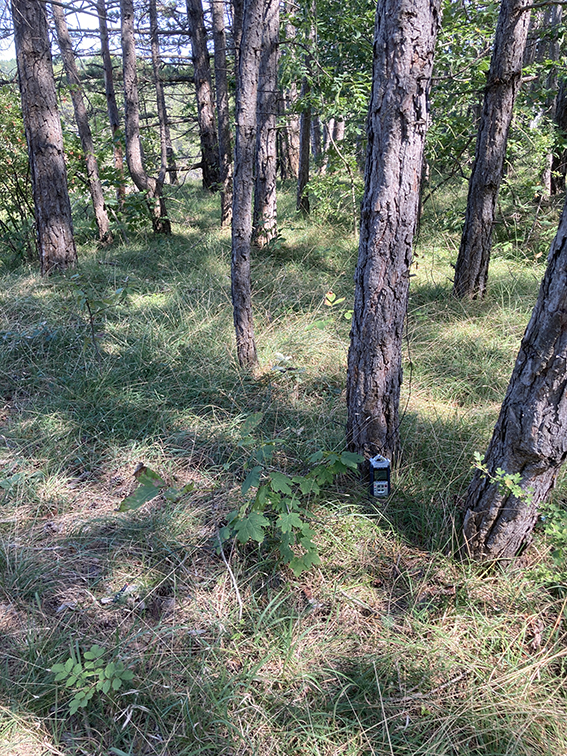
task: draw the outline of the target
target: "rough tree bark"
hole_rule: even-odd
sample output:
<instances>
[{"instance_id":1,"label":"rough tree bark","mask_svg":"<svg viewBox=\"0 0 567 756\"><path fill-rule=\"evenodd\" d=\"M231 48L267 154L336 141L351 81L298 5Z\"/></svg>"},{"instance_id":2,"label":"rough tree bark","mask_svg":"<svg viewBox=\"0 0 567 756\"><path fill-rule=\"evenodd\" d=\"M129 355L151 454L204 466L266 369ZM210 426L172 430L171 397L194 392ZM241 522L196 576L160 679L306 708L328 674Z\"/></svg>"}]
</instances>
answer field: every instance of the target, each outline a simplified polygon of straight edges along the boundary
<instances>
[{"instance_id":1,"label":"rough tree bark","mask_svg":"<svg viewBox=\"0 0 567 756\"><path fill-rule=\"evenodd\" d=\"M468 490L465 504L467 511L464 522L465 545L470 555L480 559L510 559L529 541L538 515L538 504L544 501L555 483L557 474L567 455L567 204L563 211L557 235L550 251L546 273L540 288L539 296L523 338L517 359L484 462L490 476L500 467L508 474L520 473L522 490L533 495L530 500L505 494L480 471L476 471Z\"/></svg>"},{"instance_id":2,"label":"rough tree bark","mask_svg":"<svg viewBox=\"0 0 567 756\"><path fill-rule=\"evenodd\" d=\"M277 236L277 201L276 186L277 164L277 148L276 127L278 94L277 85L279 50L280 0L266 0L258 90L256 150L253 228L253 241L260 248Z\"/></svg>"},{"instance_id":3,"label":"rough tree bark","mask_svg":"<svg viewBox=\"0 0 567 756\"><path fill-rule=\"evenodd\" d=\"M232 262L231 271L233 311L238 359L241 366L254 368L257 363L257 356L254 336L251 297L250 263L251 248L253 172L256 131L256 113L259 70L262 47L262 29L266 0L246 0L245 4L236 97L236 132L232 232Z\"/></svg>"},{"instance_id":4,"label":"rough tree bark","mask_svg":"<svg viewBox=\"0 0 567 756\"><path fill-rule=\"evenodd\" d=\"M76 121L85 161L89 186L99 238L104 245L112 242L112 236L99 174L93 139L74 54L63 8L56 3L51 6L59 46L69 86Z\"/></svg>"},{"instance_id":5,"label":"rough tree bark","mask_svg":"<svg viewBox=\"0 0 567 756\"><path fill-rule=\"evenodd\" d=\"M235 77L236 79L238 76L240 57L240 49L242 37L244 6L244 0L232 0L231 4L232 8L232 34L234 49Z\"/></svg>"},{"instance_id":6,"label":"rough tree bark","mask_svg":"<svg viewBox=\"0 0 567 756\"><path fill-rule=\"evenodd\" d=\"M362 208L358 262L355 275L355 297L347 375L347 439L351 449L368 457L378 453L395 458L399 451L399 398L402 379L401 357L403 327L406 313L413 237L416 229L424 141L429 119L428 98L436 36L440 22L440 0L384 0L377 8L374 44L373 84L368 119L368 147Z\"/></svg>"},{"instance_id":7,"label":"rough tree bark","mask_svg":"<svg viewBox=\"0 0 567 756\"><path fill-rule=\"evenodd\" d=\"M116 100L112 61L110 50L105 0L97 0L97 11L99 19L99 29L101 44L101 55L103 63L107 108L113 143L114 166L119 178L119 185L117 191L118 205L122 207L125 195L123 156L123 148L120 136L120 118Z\"/></svg>"},{"instance_id":8,"label":"rough tree bark","mask_svg":"<svg viewBox=\"0 0 567 756\"><path fill-rule=\"evenodd\" d=\"M133 0L121 0L121 12L125 117L126 155L129 171L134 183L139 190L146 192L152 214L153 232L171 234L171 227L162 195L163 182L165 175L164 171L158 179L148 176L143 164L140 134L138 89L136 65L136 50L134 34L134 15Z\"/></svg>"},{"instance_id":9,"label":"rough tree bark","mask_svg":"<svg viewBox=\"0 0 567 756\"><path fill-rule=\"evenodd\" d=\"M220 178L218 146L214 115L214 105L211 82L210 63L204 19L202 0L186 0L193 61L201 150L203 188L214 191L218 190Z\"/></svg>"},{"instance_id":10,"label":"rough tree bark","mask_svg":"<svg viewBox=\"0 0 567 756\"><path fill-rule=\"evenodd\" d=\"M77 255L75 246L64 156L62 131L57 106L57 98L52 63L45 4L32 0L12 0L11 5L23 115L30 162L35 212L35 220L42 276L58 269L63 270L76 264Z\"/></svg>"},{"instance_id":11,"label":"rough tree bark","mask_svg":"<svg viewBox=\"0 0 567 756\"><path fill-rule=\"evenodd\" d=\"M224 0L211 0L213 23L214 58L217 110L221 198L221 227L230 224L232 216L232 153L229 102L227 71L226 39L224 17Z\"/></svg>"},{"instance_id":12,"label":"rough tree bark","mask_svg":"<svg viewBox=\"0 0 567 756\"><path fill-rule=\"evenodd\" d=\"M529 27L530 13L523 9L530 4L530 0L502 0L484 98L482 113L477 138L475 159L470 179L466 214L455 272L453 294L460 298L483 298L486 288L497 197L502 177L508 134L512 118L514 102L521 83L522 65Z\"/></svg>"}]
</instances>

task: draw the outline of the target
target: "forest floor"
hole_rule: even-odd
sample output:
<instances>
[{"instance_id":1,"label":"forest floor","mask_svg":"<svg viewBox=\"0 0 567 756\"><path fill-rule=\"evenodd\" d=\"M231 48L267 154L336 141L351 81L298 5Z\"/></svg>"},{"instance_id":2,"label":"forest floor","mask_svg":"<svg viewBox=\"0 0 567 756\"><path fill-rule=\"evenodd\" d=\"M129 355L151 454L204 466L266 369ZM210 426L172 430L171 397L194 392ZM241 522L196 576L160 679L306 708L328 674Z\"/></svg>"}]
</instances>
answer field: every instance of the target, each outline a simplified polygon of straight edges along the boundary
<instances>
[{"instance_id":1,"label":"forest floor","mask_svg":"<svg viewBox=\"0 0 567 756\"><path fill-rule=\"evenodd\" d=\"M278 442L273 467L285 473L305 473L313 452L344 449L346 355L357 243L346 224L297 217L285 192L280 203L281 238L253 257L255 327L261 368L254 377L239 370L235 357L230 294L230 234L217 228L217 199L190 187L176 206L173 237L136 236L103 250L83 244L78 272L42 280L31 266L0 272L0 756L84 755L145 756L400 755L559 756L567 753L567 646L565 574L549 557L553 546L540 524L534 542L513 566L488 568L457 559L464 495L475 451L485 450L544 269L545 254L497 242L485 302L462 303L451 298L451 272L459 237L448 224L454 206L428 204L414 262L407 330L402 418L403 454L388 501L371 500L360 480L343 476L312 505L312 523L322 563L298 577L276 560L270 544L218 548L218 532L230 510L242 503L240 488L251 449L240 444L245 418L262 411L264 420L253 431L258 444ZM142 462L173 486L195 485L175 502L158 497L133 512L118 512L121 501L135 489L134 469ZM78 691L91 689L94 681L75 666L94 645L93 670L106 667L110 690L95 690L87 706L71 712ZM58 681L53 666L67 663L68 674ZM329 290L345 302L324 305ZM563 483L555 491L556 503L566 495Z\"/></svg>"}]
</instances>

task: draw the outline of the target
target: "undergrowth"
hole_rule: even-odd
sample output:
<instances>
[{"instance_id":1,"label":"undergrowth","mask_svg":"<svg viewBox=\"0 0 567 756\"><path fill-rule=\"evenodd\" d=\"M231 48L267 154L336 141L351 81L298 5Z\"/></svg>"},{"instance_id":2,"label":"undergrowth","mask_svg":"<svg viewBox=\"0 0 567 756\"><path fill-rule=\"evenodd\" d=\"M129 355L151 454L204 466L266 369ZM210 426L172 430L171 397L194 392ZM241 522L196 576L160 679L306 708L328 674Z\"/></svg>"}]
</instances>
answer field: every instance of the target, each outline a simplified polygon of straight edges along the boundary
<instances>
[{"instance_id":1,"label":"undergrowth","mask_svg":"<svg viewBox=\"0 0 567 756\"><path fill-rule=\"evenodd\" d=\"M462 500L476 452L484 452L543 271L542 257L495 253L486 301L463 304L449 297L458 238L438 217L453 206L452 188L426 207L416 258L408 316L402 408L403 457L392 477L392 496L375 502L354 474L320 482L311 471L324 458L340 461L344 448L345 376L356 240L347 230L295 216L292 194L281 194L279 242L253 254L254 310L261 369L256 377L241 371L235 360L230 299L230 238L217 228L217 200L188 185L173 206L177 214L172 238L136 237L107 249L81 248L79 279L55 276L42 281L31 266L4 273L0 295L0 387L0 754L91 754L185 756L196 754L311 754L550 755L567 752L565 598L545 519L533 545L512 568L487 568L458 561ZM320 562L296 576L279 558L271 527L301 529L306 521ZM257 504L267 522L263 539L231 538ZM288 497L302 502L298 519L277 510ZM155 471L154 488L140 492L140 469ZM550 511L563 512L561 485ZM242 490L256 492L243 506Z\"/></svg>"}]
</instances>

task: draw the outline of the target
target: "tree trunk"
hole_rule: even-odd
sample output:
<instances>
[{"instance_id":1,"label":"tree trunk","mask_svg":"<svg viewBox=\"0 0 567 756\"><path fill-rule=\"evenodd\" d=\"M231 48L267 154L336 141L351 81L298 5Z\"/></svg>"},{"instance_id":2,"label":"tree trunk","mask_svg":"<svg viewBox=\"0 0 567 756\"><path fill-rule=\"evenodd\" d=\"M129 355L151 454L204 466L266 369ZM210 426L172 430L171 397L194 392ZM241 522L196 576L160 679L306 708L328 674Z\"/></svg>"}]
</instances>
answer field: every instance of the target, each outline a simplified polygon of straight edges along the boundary
<instances>
[{"instance_id":1,"label":"tree trunk","mask_svg":"<svg viewBox=\"0 0 567 756\"><path fill-rule=\"evenodd\" d=\"M402 376L401 360L403 327L406 314L413 238L416 227L424 141L429 118L428 98L436 36L440 22L440 0L384 0L377 8L374 44L373 84L368 119L368 149L365 177L365 191L362 207L358 263L355 275L355 296L347 374L347 440L351 449L368 457L378 454L395 459L399 452L399 399Z\"/></svg>"},{"instance_id":2,"label":"tree trunk","mask_svg":"<svg viewBox=\"0 0 567 756\"><path fill-rule=\"evenodd\" d=\"M232 297L238 359L241 366L254 368L257 363L257 357L254 337L251 298L250 261L251 250L253 170L256 132L256 113L259 70L262 47L262 30L265 6L265 0L246 0L245 5L236 98L236 133L232 231Z\"/></svg>"},{"instance_id":3,"label":"tree trunk","mask_svg":"<svg viewBox=\"0 0 567 756\"><path fill-rule=\"evenodd\" d=\"M277 236L277 203L276 184L277 162L276 128L277 106L277 82L279 55L279 10L280 0L267 0L263 28L262 53L260 64L257 109L256 169L254 199L253 236L255 245L261 247Z\"/></svg>"},{"instance_id":4,"label":"tree trunk","mask_svg":"<svg viewBox=\"0 0 567 756\"><path fill-rule=\"evenodd\" d=\"M224 19L224 0L211 0L213 24L214 57L217 109L221 196L221 227L230 224L232 216L232 154L227 73L226 38Z\"/></svg>"},{"instance_id":5,"label":"tree trunk","mask_svg":"<svg viewBox=\"0 0 567 756\"><path fill-rule=\"evenodd\" d=\"M134 17L133 0L121 0L122 39L125 117L126 154L129 171L134 183L139 190L146 192L152 214L153 232L171 234L171 227L162 193L164 174L157 179L147 175L142 158L142 149L140 137L138 90L136 64L136 51L134 35Z\"/></svg>"},{"instance_id":6,"label":"tree trunk","mask_svg":"<svg viewBox=\"0 0 567 756\"><path fill-rule=\"evenodd\" d=\"M42 276L54 270L64 270L77 262L64 156L62 131L57 106L57 98L53 72L45 4L32 0L12 0L11 5L22 107L30 163L35 212L35 219Z\"/></svg>"},{"instance_id":7,"label":"tree trunk","mask_svg":"<svg viewBox=\"0 0 567 756\"><path fill-rule=\"evenodd\" d=\"M112 61L110 51L105 0L97 0L97 11L99 19L99 28L101 43L101 55L103 62L107 108L113 143L114 161L114 166L120 180L117 192L118 206L123 207L125 195L123 155L122 142L120 136L120 119L116 100Z\"/></svg>"},{"instance_id":8,"label":"tree trunk","mask_svg":"<svg viewBox=\"0 0 567 756\"><path fill-rule=\"evenodd\" d=\"M67 24L62 6L55 3L52 8L58 42L70 90L76 121L85 161L90 192L100 241L104 244L112 243L112 236L99 174L94 145L81 85Z\"/></svg>"},{"instance_id":9,"label":"tree trunk","mask_svg":"<svg viewBox=\"0 0 567 756\"><path fill-rule=\"evenodd\" d=\"M567 140L567 79L562 79L559 83L558 91L556 97L554 118L559 139L559 144L552 155L551 172L551 194L555 195L565 190L565 182L567 171L567 150L562 146Z\"/></svg>"},{"instance_id":10,"label":"tree trunk","mask_svg":"<svg viewBox=\"0 0 567 756\"><path fill-rule=\"evenodd\" d=\"M240 55L240 49L241 45L243 24L244 4L244 0L232 0L232 35L234 47L235 79L238 78Z\"/></svg>"},{"instance_id":11,"label":"tree trunk","mask_svg":"<svg viewBox=\"0 0 567 756\"><path fill-rule=\"evenodd\" d=\"M514 102L521 83L522 63L526 44L530 14L523 8L529 4L529 0L502 0L489 73L485 90L483 108L477 139L475 159L470 179L466 215L455 273L453 292L459 298L483 298L486 290L492 233L498 192L502 177L508 134L512 118Z\"/></svg>"},{"instance_id":12,"label":"tree trunk","mask_svg":"<svg viewBox=\"0 0 567 756\"><path fill-rule=\"evenodd\" d=\"M297 189L296 209L305 214L309 214L310 208L309 194L307 188L309 180L311 129L311 105L305 105L302 111L300 118L299 149L298 180ZM301 100L304 102L310 93L310 85L307 77L304 77L301 90Z\"/></svg>"},{"instance_id":13,"label":"tree trunk","mask_svg":"<svg viewBox=\"0 0 567 756\"><path fill-rule=\"evenodd\" d=\"M313 158L317 165L320 162L322 150L322 131L320 118L318 114L313 114L311 121L311 138L312 142L311 147Z\"/></svg>"},{"instance_id":14,"label":"tree trunk","mask_svg":"<svg viewBox=\"0 0 567 756\"><path fill-rule=\"evenodd\" d=\"M333 139L333 135L335 124L335 118L331 117L324 127L324 134L323 147L322 151L323 155L319 170L320 175L325 175L327 171L329 159L329 151L332 145Z\"/></svg>"},{"instance_id":15,"label":"tree trunk","mask_svg":"<svg viewBox=\"0 0 567 756\"><path fill-rule=\"evenodd\" d=\"M214 116L214 105L212 91L210 65L203 11L202 0L187 0L187 10L191 42L194 71L202 161L203 188L213 191L218 190L220 178L218 146Z\"/></svg>"},{"instance_id":16,"label":"tree trunk","mask_svg":"<svg viewBox=\"0 0 567 756\"><path fill-rule=\"evenodd\" d=\"M160 173L157 181L163 185L166 176L169 175L170 183L177 183L177 173L171 140L164 93L163 83L161 79L161 60L159 44L159 34L158 17L156 0L149 0L149 12L152 67L154 83L156 91L156 101L160 138Z\"/></svg>"},{"instance_id":17,"label":"tree trunk","mask_svg":"<svg viewBox=\"0 0 567 756\"><path fill-rule=\"evenodd\" d=\"M558 471L567 454L567 204L563 211L557 235L550 251L546 273L540 288L539 296L523 338L505 398L484 461L489 474L494 475L497 468L503 469L506 474L520 474L522 490L531 495L531 500L504 492L480 471L475 472L467 493L464 527L465 544L469 554L478 559L511 559L529 541L538 516L537 505L545 499L554 485Z\"/></svg>"},{"instance_id":18,"label":"tree trunk","mask_svg":"<svg viewBox=\"0 0 567 756\"><path fill-rule=\"evenodd\" d=\"M292 179L297 181L299 172L300 136L300 115L294 111L298 98L297 86L293 81L289 87L282 95L280 100L281 104L281 112L285 117L285 122L280 131L280 173L282 180Z\"/></svg>"},{"instance_id":19,"label":"tree trunk","mask_svg":"<svg viewBox=\"0 0 567 756\"><path fill-rule=\"evenodd\" d=\"M292 81L286 91L282 93L280 100L280 114L285 117L285 122L279 131L280 137L280 173L282 180L290 179L297 180L299 172L300 130L300 116L295 110L298 98L298 91L297 84ZM293 44L297 34L297 29L288 18L285 27L286 42ZM284 12L290 13L289 3L284 3Z\"/></svg>"}]
</instances>

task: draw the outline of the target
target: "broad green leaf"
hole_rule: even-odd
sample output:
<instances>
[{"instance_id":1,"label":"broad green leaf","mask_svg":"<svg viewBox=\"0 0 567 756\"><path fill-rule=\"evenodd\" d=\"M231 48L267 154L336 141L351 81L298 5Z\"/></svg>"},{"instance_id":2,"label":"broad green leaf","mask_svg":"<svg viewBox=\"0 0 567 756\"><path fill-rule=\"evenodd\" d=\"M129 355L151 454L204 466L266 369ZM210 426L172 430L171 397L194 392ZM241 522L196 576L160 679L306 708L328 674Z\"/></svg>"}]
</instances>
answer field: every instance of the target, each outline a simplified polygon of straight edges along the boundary
<instances>
[{"instance_id":1,"label":"broad green leaf","mask_svg":"<svg viewBox=\"0 0 567 756\"><path fill-rule=\"evenodd\" d=\"M122 679L118 677L115 677L112 681L112 689L117 690L121 687L122 683Z\"/></svg>"},{"instance_id":2,"label":"broad green leaf","mask_svg":"<svg viewBox=\"0 0 567 756\"><path fill-rule=\"evenodd\" d=\"M292 481L289 477L277 471L270 473L271 485L274 491L281 492L285 494L291 494L292 490L290 485Z\"/></svg>"},{"instance_id":3,"label":"broad green leaf","mask_svg":"<svg viewBox=\"0 0 567 756\"><path fill-rule=\"evenodd\" d=\"M262 515L256 512L251 512L248 516L241 520L236 522L233 527L236 533L237 540L244 544L250 540L254 540L260 543L264 540L264 530L269 525L269 521Z\"/></svg>"},{"instance_id":4,"label":"broad green leaf","mask_svg":"<svg viewBox=\"0 0 567 756\"><path fill-rule=\"evenodd\" d=\"M10 478L0 479L0 487L7 491L8 491L12 488L26 476L22 471L21 473L17 473L9 477Z\"/></svg>"},{"instance_id":5,"label":"broad green leaf","mask_svg":"<svg viewBox=\"0 0 567 756\"><path fill-rule=\"evenodd\" d=\"M152 482L148 484L140 485L136 490L122 501L118 509L121 512L133 510L137 509L154 498L159 495L160 491Z\"/></svg>"},{"instance_id":6,"label":"broad green leaf","mask_svg":"<svg viewBox=\"0 0 567 756\"><path fill-rule=\"evenodd\" d=\"M254 428L260 424L263 418L263 412L257 412L248 416L242 426L240 430L242 436L248 435Z\"/></svg>"},{"instance_id":7,"label":"broad green leaf","mask_svg":"<svg viewBox=\"0 0 567 756\"><path fill-rule=\"evenodd\" d=\"M303 522L300 517L295 511L290 513L285 513L280 515L276 521L276 525L281 529L283 533L291 532L293 528L302 528Z\"/></svg>"},{"instance_id":8,"label":"broad green leaf","mask_svg":"<svg viewBox=\"0 0 567 756\"><path fill-rule=\"evenodd\" d=\"M293 476L292 481L298 484L301 491L304 495L311 493L318 494L320 493L320 488L316 481L311 478L307 478L303 476Z\"/></svg>"},{"instance_id":9,"label":"broad green leaf","mask_svg":"<svg viewBox=\"0 0 567 756\"><path fill-rule=\"evenodd\" d=\"M359 454L347 451L341 452L341 462L348 467L356 470L360 464L364 463L364 457Z\"/></svg>"},{"instance_id":10,"label":"broad green leaf","mask_svg":"<svg viewBox=\"0 0 567 756\"><path fill-rule=\"evenodd\" d=\"M104 673L106 678L110 678L109 679L113 677L115 672L115 664L111 661L106 667Z\"/></svg>"},{"instance_id":11,"label":"broad green leaf","mask_svg":"<svg viewBox=\"0 0 567 756\"><path fill-rule=\"evenodd\" d=\"M265 504L268 492L269 492L269 486L265 484L258 488L257 495L256 494L255 504L261 506Z\"/></svg>"},{"instance_id":12,"label":"broad green leaf","mask_svg":"<svg viewBox=\"0 0 567 756\"><path fill-rule=\"evenodd\" d=\"M244 495L248 492L250 488L259 486L261 473L263 469L261 466L255 466L248 474L245 480L242 484L241 489L242 494Z\"/></svg>"},{"instance_id":13,"label":"broad green leaf","mask_svg":"<svg viewBox=\"0 0 567 756\"><path fill-rule=\"evenodd\" d=\"M111 680L107 679L102 682L101 688L100 688L105 695L109 692L111 685Z\"/></svg>"},{"instance_id":14,"label":"broad green leaf","mask_svg":"<svg viewBox=\"0 0 567 756\"><path fill-rule=\"evenodd\" d=\"M84 659L96 659L100 657L104 654L105 650L104 648L97 645L92 645L89 651L84 652Z\"/></svg>"}]
</instances>

